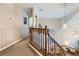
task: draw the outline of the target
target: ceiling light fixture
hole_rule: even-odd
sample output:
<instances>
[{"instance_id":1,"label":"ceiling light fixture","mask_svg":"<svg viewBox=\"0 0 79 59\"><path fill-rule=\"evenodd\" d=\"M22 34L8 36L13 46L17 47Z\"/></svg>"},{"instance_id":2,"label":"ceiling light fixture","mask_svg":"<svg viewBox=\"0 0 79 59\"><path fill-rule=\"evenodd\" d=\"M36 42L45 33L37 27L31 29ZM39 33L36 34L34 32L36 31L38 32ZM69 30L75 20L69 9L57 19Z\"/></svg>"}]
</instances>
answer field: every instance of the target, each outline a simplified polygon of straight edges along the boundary
<instances>
[{"instance_id":1,"label":"ceiling light fixture","mask_svg":"<svg viewBox=\"0 0 79 59\"><path fill-rule=\"evenodd\" d=\"M67 28L67 24L65 24L67 23L63 24L63 28L66 29Z\"/></svg>"},{"instance_id":2,"label":"ceiling light fixture","mask_svg":"<svg viewBox=\"0 0 79 59\"><path fill-rule=\"evenodd\" d=\"M79 35L73 35L73 37L79 37Z\"/></svg>"},{"instance_id":3,"label":"ceiling light fixture","mask_svg":"<svg viewBox=\"0 0 79 59\"><path fill-rule=\"evenodd\" d=\"M72 36L76 38L79 37L79 34L76 32L72 32Z\"/></svg>"},{"instance_id":4,"label":"ceiling light fixture","mask_svg":"<svg viewBox=\"0 0 79 59\"><path fill-rule=\"evenodd\" d=\"M39 11L43 11L43 9L39 9Z\"/></svg>"}]
</instances>

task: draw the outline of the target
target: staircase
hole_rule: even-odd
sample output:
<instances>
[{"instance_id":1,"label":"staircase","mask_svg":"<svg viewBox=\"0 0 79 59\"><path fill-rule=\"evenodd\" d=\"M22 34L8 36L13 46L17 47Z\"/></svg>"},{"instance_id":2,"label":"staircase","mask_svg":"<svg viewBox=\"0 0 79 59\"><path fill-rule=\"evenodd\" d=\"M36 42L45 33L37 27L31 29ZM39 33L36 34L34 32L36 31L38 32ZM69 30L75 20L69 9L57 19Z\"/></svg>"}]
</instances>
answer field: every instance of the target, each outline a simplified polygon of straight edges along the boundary
<instances>
[{"instance_id":1,"label":"staircase","mask_svg":"<svg viewBox=\"0 0 79 59\"><path fill-rule=\"evenodd\" d=\"M30 42L29 43L31 48L35 50L39 55L48 56L62 56L66 55L66 51L55 41L53 37L50 36L49 31L46 25L45 28L35 28L31 27L30 30Z\"/></svg>"}]
</instances>

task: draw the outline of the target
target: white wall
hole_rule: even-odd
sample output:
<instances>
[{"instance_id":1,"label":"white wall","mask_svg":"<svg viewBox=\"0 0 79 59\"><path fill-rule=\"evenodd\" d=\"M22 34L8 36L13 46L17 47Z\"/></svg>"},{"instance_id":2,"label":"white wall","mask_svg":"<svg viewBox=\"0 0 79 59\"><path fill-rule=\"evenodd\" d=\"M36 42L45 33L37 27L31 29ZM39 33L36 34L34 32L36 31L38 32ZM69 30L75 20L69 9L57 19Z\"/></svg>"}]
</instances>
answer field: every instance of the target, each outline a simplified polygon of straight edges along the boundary
<instances>
[{"instance_id":1,"label":"white wall","mask_svg":"<svg viewBox=\"0 0 79 59\"><path fill-rule=\"evenodd\" d=\"M21 28L23 27L21 25L22 25L22 22L23 20L22 17L23 17L24 13L21 13L23 11L22 9L13 4L0 4L0 49L7 46L8 45L18 40L22 39L21 35L23 34L21 33ZM27 31L27 30L26 30ZM26 33L27 33L27 32Z\"/></svg>"},{"instance_id":2,"label":"white wall","mask_svg":"<svg viewBox=\"0 0 79 59\"><path fill-rule=\"evenodd\" d=\"M61 29L62 25L62 20L51 19L39 18L39 21L41 25L42 23L43 28L46 24L48 28L50 28L57 29L57 30Z\"/></svg>"},{"instance_id":3,"label":"white wall","mask_svg":"<svg viewBox=\"0 0 79 59\"><path fill-rule=\"evenodd\" d=\"M20 29L21 33L21 36L23 39L27 37L29 32L28 21L28 19L29 21L28 16L25 12L25 10L22 10L21 14L20 12L21 16L21 20L20 18L21 24L21 31ZM24 24L24 18L22 17L26 17L27 19L27 24Z\"/></svg>"},{"instance_id":4,"label":"white wall","mask_svg":"<svg viewBox=\"0 0 79 59\"><path fill-rule=\"evenodd\" d=\"M56 39L59 44L64 45L66 41L68 41L68 45L74 48L78 48L79 46L78 47L79 34L79 12L71 19L69 19L71 20L67 22L67 28L66 29L62 28L58 33L57 35L57 39ZM78 35L78 37L74 37L74 35Z\"/></svg>"},{"instance_id":5,"label":"white wall","mask_svg":"<svg viewBox=\"0 0 79 59\"><path fill-rule=\"evenodd\" d=\"M47 26L49 28L53 27L52 26L52 20L51 19L47 19L41 18L40 17L39 22L43 27Z\"/></svg>"}]
</instances>

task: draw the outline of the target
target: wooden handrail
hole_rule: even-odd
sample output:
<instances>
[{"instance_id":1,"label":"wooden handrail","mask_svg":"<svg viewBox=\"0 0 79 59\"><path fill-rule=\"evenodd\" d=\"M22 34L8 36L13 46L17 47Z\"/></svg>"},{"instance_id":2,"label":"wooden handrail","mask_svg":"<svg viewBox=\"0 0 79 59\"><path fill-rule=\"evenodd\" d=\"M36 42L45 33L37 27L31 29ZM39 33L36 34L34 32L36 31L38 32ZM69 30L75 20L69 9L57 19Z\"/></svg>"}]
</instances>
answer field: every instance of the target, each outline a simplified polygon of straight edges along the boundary
<instances>
[{"instance_id":1,"label":"wooden handrail","mask_svg":"<svg viewBox=\"0 0 79 59\"><path fill-rule=\"evenodd\" d=\"M65 55L66 53L66 51L55 41L49 33L49 29L47 32L47 33L50 38L61 48L64 52Z\"/></svg>"}]
</instances>

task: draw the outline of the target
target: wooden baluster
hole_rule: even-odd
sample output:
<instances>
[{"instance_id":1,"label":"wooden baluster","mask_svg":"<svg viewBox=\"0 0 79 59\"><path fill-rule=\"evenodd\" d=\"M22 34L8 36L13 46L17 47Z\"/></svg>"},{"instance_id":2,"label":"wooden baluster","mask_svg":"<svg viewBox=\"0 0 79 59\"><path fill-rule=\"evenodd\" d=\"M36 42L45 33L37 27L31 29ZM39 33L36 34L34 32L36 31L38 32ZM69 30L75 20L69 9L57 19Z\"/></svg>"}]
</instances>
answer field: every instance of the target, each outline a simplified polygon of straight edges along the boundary
<instances>
[{"instance_id":1,"label":"wooden baluster","mask_svg":"<svg viewBox=\"0 0 79 59\"><path fill-rule=\"evenodd\" d=\"M39 31L39 46L40 44L39 49L41 50L41 37L40 28ZM40 52L41 52L42 51L40 51Z\"/></svg>"},{"instance_id":2,"label":"wooden baluster","mask_svg":"<svg viewBox=\"0 0 79 59\"><path fill-rule=\"evenodd\" d=\"M50 42L51 44L50 38L49 36L49 52L51 57L51 45Z\"/></svg>"},{"instance_id":3,"label":"wooden baluster","mask_svg":"<svg viewBox=\"0 0 79 59\"><path fill-rule=\"evenodd\" d=\"M53 53L52 53L55 57L55 42L53 40Z\"/></svg>"},{"instance_id":4,"label":"wooden baluster","mask_svg":"<svg viewBox=\"0 0 79 59\"><path fill-rule=\"evenodd\" d=\"M47 37L47 56L48 54L48 35Z\"/></svg>"},{"instance_id":5,"label":"wooden baluster","mask_svg":"<svg viewBox=\"0 0 79 59\"><path fill-rule=\"evenodd\" d=\"M56 53L56 43L54 41L54 56Z\"/></svg>"},{"instance_id":6,"label":"wooden baluster","mask_svg":"<svg viewBox=\"0 0 79 59\"><path fill-rule=\"evenodd\" d=\"M30 42L31 44L31 28L29 28L30 38L29 44Z\"/></svg>"},{"instance_id":7,"label":"wooden baluster","mask_svg":"<svg viewBox=\"0 0 79 59\"><path fill-rule=\"evenodd\" d=\"M51 38L52 45L52 49L51 47L52 53L52 57L54 54L54 42Z\"/></svg>"},{"instance_id":8,"label":"wooden baluster","mask_svg":"<svg viewBox=\"0 0 79 59\"><path fill-rule=\"evenodd\" d=\"M48 54L50 54L50 37L48 37Z\"/></svg>"},{"instance_id":9,"label":"wooden baluster","mask_svg":"<svg viewBox=\"0 0 79 59\"><path fill-rule=\"evenodd\" d=\"M51 57L52 55L52 42L51 44L52 40L50 37L50 41L51 49Z\"/></svg>"},{"instance_id":10,"label":"wooden baluster","mask_svg":"<svg viewBox=\"0 0 79 59\"><path fill-rule=\"evenodd\" d=\"M31 35L32 37L31 31L31 27L30 30L30 44L31 42L31 38L32 40Z\"/></svg>"},{"instance_id":11,"label":"wooden baluster","mask_svg":"<svg viewBox=\"0 0 79 59\"><path fill-rule=\"evenodd\" d=\"M40 53L41 51L41 30L39 28L40 36Z\"/></svg>"},{"instance_id":12,"label":"wooden baluster","mask_svg":"<svg viewBox=\"0 0 79 59\"><path fill-rule=\"evenodd\" d=\"M45 50L45 29L44 32L44 56L46 51Z\"/></svg>"},{"instance_id":13,"label":"wooden baluster","mask_svg":"<svg viewBox=\"0 0 79 59\"><path fill-rule=\"evenodd\" d=\"M47 54L47 26L45 26L45 57Z\"/></svg>"},{"instance_id":14,"label":"wooden baluster","mask_svg":"<svg viewBox=\"0 0 79 59\"><path fill-rule=\"evenodd\" d=\"M42 35L42 55L43 53L43 29L41 33Z\"/></svg>"},{"instance_id":15,"label":"wooden baluster","mask_svg":"<svg viewBox=\"0 0 79 59\"><path fill-rule=\"evenodd\" d=\"M40 30L41 37L40 35L41 39L40 38L41 42L40 40L41 46L40 45L41 48L41 54L42 52L42 33L41 35L42 30Z\"/></svg>"},{"instance_id":16,"label":"wooden baluster","mask_svg":"<svg viewBox=\"0 0 79 59\"><path fill-rule=\"evenodd\" d=\"M48 56L48 36L45 37L47 37L46 41L47 39L47 53L46 53Z\"/></svg>"},{"instance_id":17,"label":"wooden baluster","mask_svg":"<svg viewBox=\"0 0 79 59\"><path fill-rule=\"evenodd\" d=\"M44 54L44 28L42 33L43 35L42 43L43 51L43 56Z\"/></svg>"},{"instance_id":18,"label":"wooden baluster","mask_svg":"<svg viewBox=\"0 0 79 59\"><path fill-rule=\"evenodd\" d=\"M50 55L50 37L48 35L48 55Z\"/></svg>"},{"instance_id":19,"label":"wooden baluster","mask_svg":"<svg viewBox=\"0 0 79 59\"><path fill-rule=\"evenodd\" d=\"M47 34L48 38L48 41L47 39L48 43L47 42L48 45L48 55L50 55L50 38Z\"/></svg>"},{"instance_id":20,"label":"wooden baluster","mask_svg":"<svg viewBox=\"0 0 79 59\"><path fill-rule=\"evenodd\" d=\"M42 55L43 53L43 28L42 30Z\"/></svg>"},{"instance_id":21,"label":"wooden baluster","mask_svg":"<svg viewBox=\"0 0 79 59\"><path fill-rule=\"evenodd\" d=\"M50 46L49 42L50 38L48 35L48 41L47 39L48 43L48 56L49 54L49 47L50 49L49 44Z\"/></svg>"},{"instance_id":22,"label":"wooden baluster","mask_svg":"<svg viewBox=\"0 0 79 59\"><path fill-rule=\"evenodd\" d=\"M45 33L45 29L44 31L44 55L46 55L45 44L45 38L46 40L45 36L46 38Z\"/></svg>"},{"instance_id":23,"label":"wooden baluster","mask_svg":"<svg viewBox=\"0 0 79 59\"><path fill-rule=\"evenodd\" d=\"M43 45L43 28L42 30L42 55L44 51L43 50L44 50Z\"/></svg>"},{"instance_id":24,"label":"wooden baluster","mask_svg":"<svg viewBox=\"0 0 79 59\"><path fill-rule=\"evenodd\" d=\"M43 56L44 54L44 29L43 31Z\"/></svg>"},{"instance_id":25,"label":"wooden baluster","mask_svg":"<svg viewBox=\"0 0 79 59\"><path fill-rule=\"evenodd\" d=\"M44 31L43 35L44 33L43 44L44 54L45 56L45 29Z\"/></svg>"},{"instance_id":26,"label":"wooden baluster","mask_svg":"<svg viewBox=\"0 0 79 59\"><path fill-rule=\"evenodd\" d=\"M44 29L43 31L43 56L44 54Z\"/></svg>"}]
</instances>

